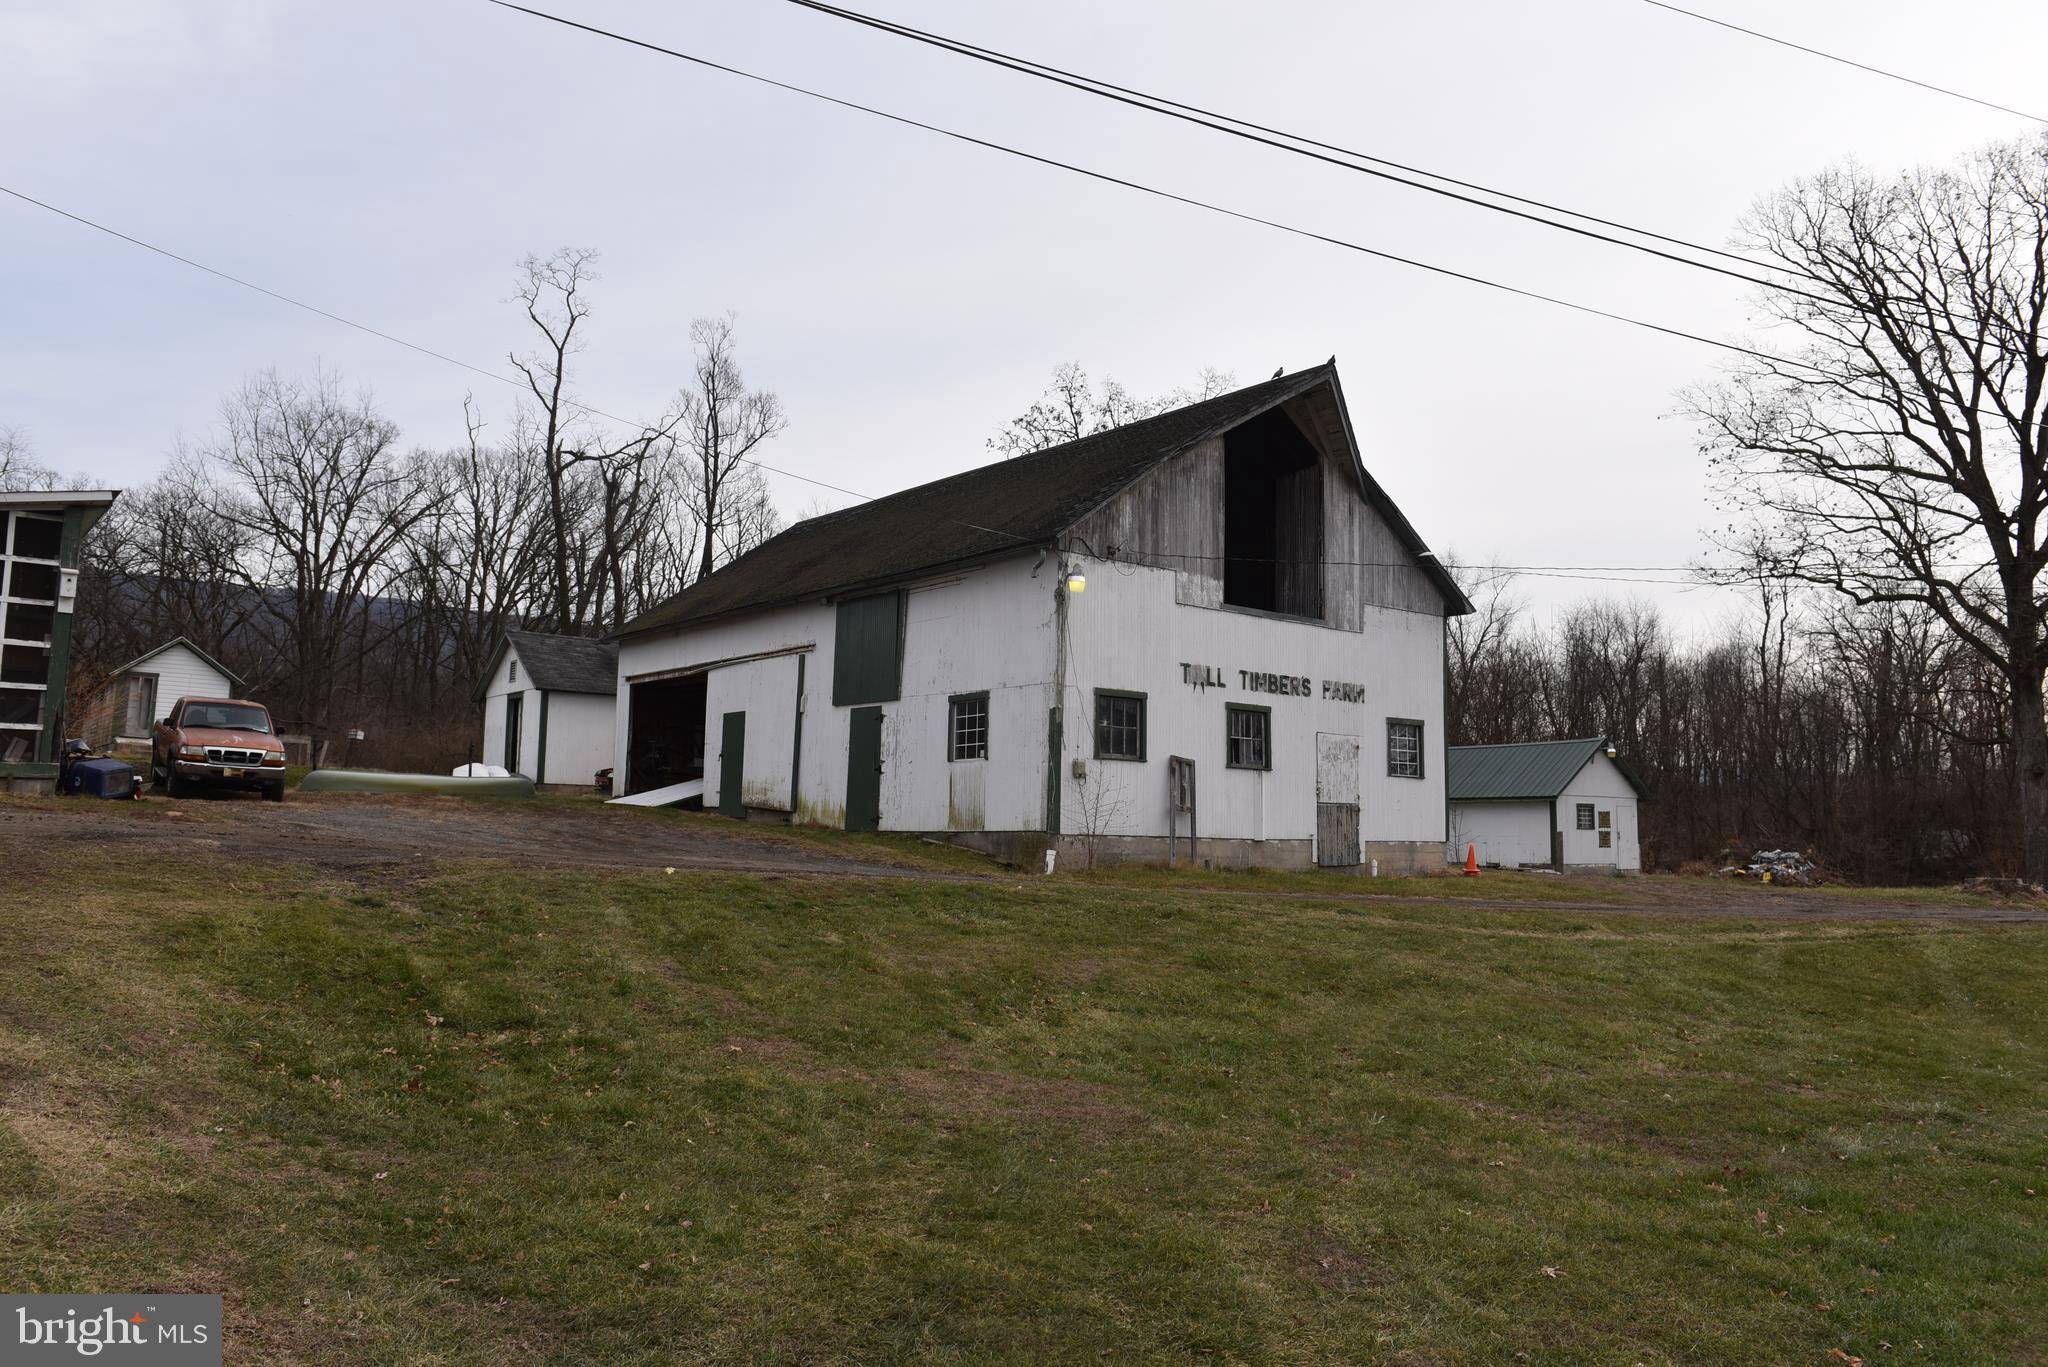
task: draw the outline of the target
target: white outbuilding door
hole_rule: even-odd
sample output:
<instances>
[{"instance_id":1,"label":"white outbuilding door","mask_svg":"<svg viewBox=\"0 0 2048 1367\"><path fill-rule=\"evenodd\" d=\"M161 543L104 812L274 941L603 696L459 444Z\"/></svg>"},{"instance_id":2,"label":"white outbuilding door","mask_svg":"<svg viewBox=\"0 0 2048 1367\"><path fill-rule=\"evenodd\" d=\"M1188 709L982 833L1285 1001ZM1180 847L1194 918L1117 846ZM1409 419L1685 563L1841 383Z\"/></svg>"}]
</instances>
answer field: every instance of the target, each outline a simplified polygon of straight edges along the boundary
<instances>
[{"instance_id":1,"label":"white outbuilding door","mask_svg":"<svg viewBox=\"0 0 2048 1367\"><path fill-rule=\"evenodd\" d=\"M1317 733L1317 810L1315 860L1319 865L1338 867L1357 866L1360 862L1360 738L1353 734Z\"/></svg>"}]
</instances>

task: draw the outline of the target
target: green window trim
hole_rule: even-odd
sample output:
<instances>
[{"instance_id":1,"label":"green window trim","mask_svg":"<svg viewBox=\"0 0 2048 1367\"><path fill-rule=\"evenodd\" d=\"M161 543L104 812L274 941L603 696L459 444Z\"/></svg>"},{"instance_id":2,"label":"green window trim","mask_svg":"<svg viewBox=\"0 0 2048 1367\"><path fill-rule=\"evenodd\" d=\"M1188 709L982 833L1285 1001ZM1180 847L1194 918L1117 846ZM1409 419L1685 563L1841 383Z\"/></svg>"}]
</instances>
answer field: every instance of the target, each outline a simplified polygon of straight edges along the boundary
<instances>
[{"instance_id":1,"label":"green window trim","mask_svg":"<svg viewBox=\"0 0 2048 1367\"><path fill-rule=\"evenodd\" d=\"M1226 768L1259 771L1271 771L1273 763L1272 709L1267 706L1244 703L1226 703L1225 708L1225 744L1224 748ZM1262 745L1263 763L1245 763L1232 759L1232 743L1234 739L1231 724L1234 714L1254 714L1264 718Z\"/></svg>"},{"instance_id":2,"label":"green window trim","mask_svg":"<svg viewBox=\"0 0 2048 1367\"><path fill-rule=\"evenodd\" d=\"M872 705L900 700L905 629L902 593L893 591L838 601L835 606L834 653L832 700L834 706Z\"/></svg>"},{"instance_id":3,"label":"green window trim","mask_svg":"<svg viewBox=\"0 0 2048 1367\"><path fill-rule=\"evenodd\" d=\"M1099 760L1125 762L1145 762L1148 742L1148 696L1145 692L1103 688L1093 690L1094 705L1093 730L1094 757ZM1137 704L1136 727L1136 754L1105 753L1103 746L1104 727L1103 703L1107 701L1133 701Z\"/></svg>"}]
</instances>

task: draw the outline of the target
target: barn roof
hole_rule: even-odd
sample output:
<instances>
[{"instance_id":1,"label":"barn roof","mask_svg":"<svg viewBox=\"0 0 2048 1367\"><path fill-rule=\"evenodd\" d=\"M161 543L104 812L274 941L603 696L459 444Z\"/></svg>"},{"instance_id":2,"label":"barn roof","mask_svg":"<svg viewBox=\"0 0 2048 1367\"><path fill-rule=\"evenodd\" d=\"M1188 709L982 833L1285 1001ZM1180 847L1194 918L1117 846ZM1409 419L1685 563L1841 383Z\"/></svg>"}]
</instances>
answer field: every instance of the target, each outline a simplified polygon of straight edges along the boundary
<instances>
[{"instance_id":1,"label":"barn roof","mask_svg":"<svg viewBox=\"0 0 2048 1367\"><path fill-rule=\"evenodd\" d=\"M517 651L532 687L543 691L611 695L616 694L618 646L615 642L514 629L505 632L505 640L494 653L477 688L480 695L499 664L508 645Z\"/></svg>"},{"instance_id":2,"label":"barn roof","mask_svg":"<svg viewBox=\"0 0 2048 1367\"><path fill-rule=\"evenodd\" d=\"M620 637L669 628L699 620L884 585L914 575L1010 552L1041 548L1152 467L1299 395L1327 385L1342 412L1333 361L1024 456L997 462L799 523L622 626ZM1361 487L1435 582L1454 612L1470 610L1460 590L1360 464Z\"/></svg>"},{"instance_id":3,"label":"barn roof","mask_svg":"<svg viewBox=\"0 0 2048 1367\"><path fill-rule=\"evenodd\" d=\"M197 647L189 638L181 635L157 646L113 671L113 676L123 675L176 647L184 648L231 683L241 685L243 680Z\"/></svg>"},{"instance_id":4,"label":"barn roof","mask_svg":"<svg viewBox=\"0 0 2048 1367\"><path fill-rule=\"evenodd\" d=\"M1451 800L1551 799L1559 795L1594 755L1605 750L1609 742L1603 737L1559 741L1449 747L1447 770L1447 797ZM1625 779L1640 792L1642 784L1616 759Z\"/></svg>"}]
</instances>

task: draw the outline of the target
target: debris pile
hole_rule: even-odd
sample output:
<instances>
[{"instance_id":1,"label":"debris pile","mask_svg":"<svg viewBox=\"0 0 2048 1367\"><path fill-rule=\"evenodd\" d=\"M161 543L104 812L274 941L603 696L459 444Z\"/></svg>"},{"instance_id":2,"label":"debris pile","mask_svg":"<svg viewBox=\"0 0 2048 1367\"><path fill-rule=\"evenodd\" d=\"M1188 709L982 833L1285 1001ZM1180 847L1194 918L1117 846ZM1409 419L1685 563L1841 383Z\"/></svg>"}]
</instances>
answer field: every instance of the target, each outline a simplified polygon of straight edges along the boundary
<instances>
[{"instance_id":1,"label":"debris pile","mask_svg":"<svg viewBox=\"0 0 2048 1367\"><path fill-rule=\"evenodd\" d=\"M1958 885L1960 891L2006 897L2032 899L2037 900L2043 897L2044 891L2040 885L2031 884L2021 879L1998 877L1973 877Z\"/></svg>"},{"instance_id":2,"label":"debris pile","mask_svg":"<svg viewBox=\"0 0 2048 1367\"><path fill-rule=\"evenodd\" d=\"M1732 864L1719 870L1718 877L1745 878L1768 883L1787 883L1804 886L1821 882L1821 869L1801 851L1787 850L1769 850L1756 852L1746 863Z\"/></svg>"}]
</instances>

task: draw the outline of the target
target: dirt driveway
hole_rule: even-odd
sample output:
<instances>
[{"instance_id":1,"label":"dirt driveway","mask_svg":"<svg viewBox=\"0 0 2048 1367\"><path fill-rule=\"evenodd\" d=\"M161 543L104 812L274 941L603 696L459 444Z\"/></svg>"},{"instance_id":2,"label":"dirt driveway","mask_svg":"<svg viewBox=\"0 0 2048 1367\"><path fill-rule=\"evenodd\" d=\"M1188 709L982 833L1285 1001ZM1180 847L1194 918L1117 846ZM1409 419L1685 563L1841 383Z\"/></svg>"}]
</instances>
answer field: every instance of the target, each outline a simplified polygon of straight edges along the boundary
<instances>
[{"instance_id":1,"label":"dirt driveway","mask_svg":"<svg viewBox=\"0 0 2048 1367\"><path fill-rule=\"evenodd\" d=\"M357 877L426 872L433 864L485 859L535 867L645 870L666 867L787 874L934 877L881 849L846 855L766 828L734 826L711 817L677 819L667 814L606 808L598 802L482 803L447 797L294 796L284 805L238 796L173 801L152 797L133 804L71 801L8 801L0 807L0 865L50 870L75 842L132 850L138 860L154 853L217 852L228 859L287 860Z\"/></svg>"},{"instance_id":2,"label":"dirt driveway","mask_svg":"<svg viewBox=\"0 0 2048 1367\"><path fill-rule=\"evenodd\" d=\"M225 860L303 863L357 882L420 877L442 864L476 860L538 868L650 869L963 881L1017 876L964 854L868 840L731 823L717 817L603 807L595 801L479 802L443 796L294 795L284 805L249 796L114 803L0 798L0 880L12 872L35 878L58 875L73 850L114 848L141 862L156 854L216 853ZM1143 895L1216 895L1362 903L1376 906L1455 905L1480 909L1699 919L2048 923L2048 903L1987 898L1953 902L1848 898L1832 893L1658 877L1629 880L1625 900L1614 900L1612 879L1588 881L1583 901L1554 883L1538 897L1518 896L1511 874L1452 896L1376 893L1369 881L1331 878L1327 887L1284 889L1218 882L1198 875L1188 883L1145 885Z\"/></svg>"}]
</instances>

